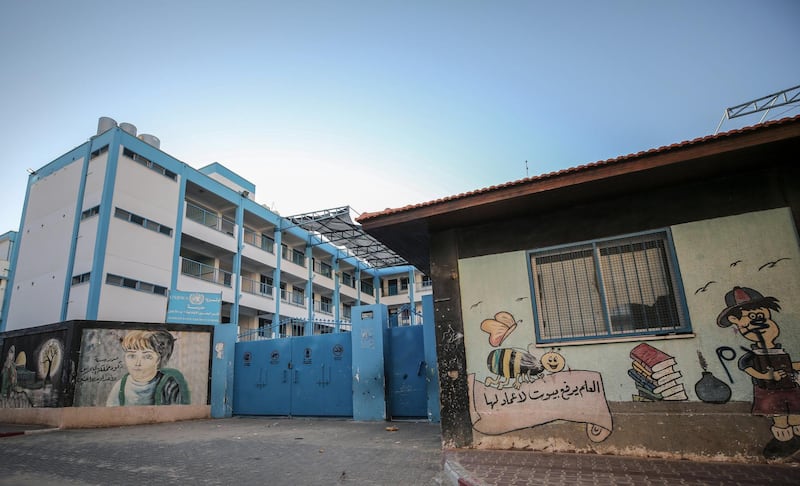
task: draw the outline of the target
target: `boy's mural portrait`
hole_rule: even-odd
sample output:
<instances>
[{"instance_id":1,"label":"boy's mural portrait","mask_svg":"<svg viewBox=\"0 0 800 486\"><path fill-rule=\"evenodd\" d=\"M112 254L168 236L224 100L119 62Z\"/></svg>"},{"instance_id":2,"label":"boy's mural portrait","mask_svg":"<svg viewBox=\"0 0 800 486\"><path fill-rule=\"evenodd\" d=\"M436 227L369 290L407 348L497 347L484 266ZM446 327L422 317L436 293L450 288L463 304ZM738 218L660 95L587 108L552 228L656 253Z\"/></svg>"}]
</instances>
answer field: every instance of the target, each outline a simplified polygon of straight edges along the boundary
<instances>
[{"instance_id":1,"label":"boy's mural portrait","mask_svg":"<svg viewBox=\"0 0 800 486\"><path fill-rule=\"evenodd\" d=\"M182 373L176 369L166 367L174 349L175 338L169 331L161 330L152 331L146 330L135 330L127 333L123 339L121 345L124 352L124 360L127 371L114 385L109 393L106 406L190 404L190 391Z\"/></svg>"},{"instance_id":2,"label":"boy's mural portrait","mask_svg":"<svg viewBox=\"0 0 800 486\"><path fill-rule=\"evenodd\" d=\"M773 316L781 310L778 299L764 295L751 288L737 286L725 294L725 307L717 317L717 325L721 327L735 326L740 336L752 343L738 361L738 367L751 377L753 388L753 398L752 413L771 417L773 422L771 429L774 438L765 446L764 455L767 458L787 457L800 449L800 387L797 379L800 368L800 361L792 361L789 355L776 340L780 334L780 329Z\"/></svg>"},{"instance_id":3,"label":"boy's mural portrait","mask_svg":"<svg viewBox=\"0 0 800 486\"><path fill-rule=\"evenodd\" d=\"M211 335L205 332L171 331L160 329L84 329L76 381L75 406L189 405L207 404Z\"/></svg>"}]
</instances>

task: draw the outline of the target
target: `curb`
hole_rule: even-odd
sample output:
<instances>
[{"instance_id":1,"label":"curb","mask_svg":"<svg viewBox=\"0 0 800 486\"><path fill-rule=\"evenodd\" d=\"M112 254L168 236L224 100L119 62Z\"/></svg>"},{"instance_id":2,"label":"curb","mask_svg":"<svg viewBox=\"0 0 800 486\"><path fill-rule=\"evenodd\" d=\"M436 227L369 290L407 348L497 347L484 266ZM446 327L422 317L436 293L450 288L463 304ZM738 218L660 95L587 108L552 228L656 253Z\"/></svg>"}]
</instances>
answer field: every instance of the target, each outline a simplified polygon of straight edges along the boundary
<instances>
[{"instance_id":1,"label":"curb","mask_svg":"<svg viewBox=\"0 0 800 486\"><path fill-rule=\"evenodd\" d=\"M0 432L0 438L10 437L14 436L25 435L37 434L55 431L60 429L56 428L48 427L48 428L25 430L12 431Z\"/></svg>"},{"instance_id":2,"label":"curb","mask_svg":"<svg viewBox=\"0 0 800 486\"><path fill-rule=\"evenodd\" d=\"M443 466L444 476L448 478L453 486L487 486L485 482L473 476L457 462L447 459L445 459Z\"/></svg>"}]
</instances>

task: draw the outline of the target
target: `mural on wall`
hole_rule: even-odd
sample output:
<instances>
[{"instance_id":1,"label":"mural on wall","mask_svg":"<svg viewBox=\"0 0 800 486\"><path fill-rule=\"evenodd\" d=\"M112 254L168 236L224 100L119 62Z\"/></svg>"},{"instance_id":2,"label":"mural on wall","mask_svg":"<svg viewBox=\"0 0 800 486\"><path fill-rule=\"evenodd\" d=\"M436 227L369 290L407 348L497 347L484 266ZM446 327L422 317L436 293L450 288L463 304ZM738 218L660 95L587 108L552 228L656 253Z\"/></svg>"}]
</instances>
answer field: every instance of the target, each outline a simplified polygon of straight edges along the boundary
<instances>
[{"instance_id":1,"label":"mural on wall","mask_svg":"<svg viewBox=\"0 0 800 486\"><path fill-rule=\"evenodd\" d=\"M493 318L483 320L480 326L481 330L489 334L489 342L491 346L496 347L500 346L503 342L517 327L517 322L512 314L506 311L502 311L495 314Z\"/></svg>"},{"instance_id":2,"label":"mural on wall","mask_svg":"<svg viewBox=\"0 0 800 486\"><path fill-rule=\"evenodd\" d=\"M642 343L630 350L630 357L632 361L628 374L633 380L638 393L632 396L633 401L680 401L688 399L684 385L681 381L682 373L676 368L677 364L675 358L646 343Z\"/></svg>"},{"instance_id":3,"label":"mural on wall","mask_svg":"<svg viewBox=\"0 0 800 486\"><path fill-rule=\"evenodd\" d=\"M533 355L524 350L516 348L502 348L491 351L487 357L487 368L497 377L488 377L483 381L486 386L495 386L499 389L509 386L512 386L519 391L523 383L531 383L542 376L543 368L539 360Z\"/></svg>"},{"instance_id":4,"label":"mural on wall","mask_svg":"<svg viewBox=\"0 0 800 486\"><path fill-rule=\"evenodd\" d=\"M776 340L780 334L780 327L773 317L782 309L777 298L763 295L753 288L736 286L724 295L725 306L716 319L717 325L724 328L733 326L741 337L752 343L749 349L743 347L744 352L738 360L738 368L751 377L753 392L752 414L771 417L773 438L765 447L763 453L766 458L788 457L800 449L800 387L798 375L800 361L794 361ZM759 269L771 268L787 257L763 264Z\"/></svg>"},{"instance_id":5,"label":"mural on wall","mask_svg":"<svg viewBox=\"0 0 800 486\"><path fill-rule=\"evenodd\" d=\"M695 384L695 393L700 400L707 403L723 404L728 402L731 396L731 388L725 382L714 376L712 372L708 371L708 364L701 351L698 350L697 353L699 362L702 369L702 376ZM719 355L719 347L718 349L718 357Z\"/></svg>"},{"instance_id":6,"label":"mural on wall","mask_svg":"<svg viewBox=\"0 0 800 486\"><path fill-rule=\"evenodd\" d=\"M585 423L588 438L596 443L605 440L613 430L612 418L605 395L602 378L599 372L566 369L566 360L558 351L552 350L538 358L528 350L509 347L499 347L514 330L519 322L508 311L502 311L481 322L480 329L489 335L489 344L494 348L488 353L486 362L488 370L493 376L488 376L482 383L472 372L468 377L468 388L470 399L470 412L473 429L485 435L499 435L513 431L533 427L560 420Z\"/></svg>"},{"instance_id":7,"label":"mural on wall","mask_svg":"<svg viewBox=\"0 0 800 486\"><path fill-rule=\"evenodd\" d=\"M191 404L190 391L183 374L179 370L166 367L174 350L175 337L167 330L134 330L128 332L123 339L121 345L124 352L124 361L127 372L120 379L116 381L110 391L106 402L106 406Z\"/></svg>"},{"instance_id":8,"label":"mural on wall","mask_svg":"<svg viewBox=\"0 0 800 486\"><path fill-rule=\"evenodd\" d=\"M210 334L205 332L171 331L160 329L85 329L81 345L81 352L76 381L75 406L183 405L207 403L210 344Z\"/></svg>"},{"instance_id":9,"label":"mural on wall","mask_svg":"<svg viewBox=\"0 0 800 486\"><path fill-rule=\"evenodd\" d=\"M8 348L5 354L0 382L0 408L56 407L63 392L61 374L65 359L65 349L62 335L40 334L7 340Z\"/></svg>"}]
</instances>

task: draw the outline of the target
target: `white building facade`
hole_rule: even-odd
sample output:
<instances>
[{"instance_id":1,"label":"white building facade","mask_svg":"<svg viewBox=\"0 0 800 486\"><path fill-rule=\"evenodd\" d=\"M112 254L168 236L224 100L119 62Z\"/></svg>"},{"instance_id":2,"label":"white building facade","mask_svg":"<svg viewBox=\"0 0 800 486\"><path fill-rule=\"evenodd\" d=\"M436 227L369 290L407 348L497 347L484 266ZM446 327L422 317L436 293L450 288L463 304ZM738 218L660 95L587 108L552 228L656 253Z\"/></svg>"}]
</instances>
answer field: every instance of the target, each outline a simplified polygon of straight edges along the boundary
<instances>
[{"instance_id":1,"label":"white building facade","mask_svg":"<svg viewBox=\"0 0 800 486\"><path fill-rule=\"evenodd\" d=\"M96 135L30 175L19 232L6 232L0 242L0 259L8 272L0 276L1 294L0 331L9 331L71 320L98 320L165 323L170 292L181 291L222 294L221 322L236 324L240 336L278 337L315 334L347 329L353 306L386 303L399 325L421 324L421 297L431 293L430 279L409 265L378 269L366 259L256 202L255 185L216 162L198 170L160 150L160 141L152 135L137 135L135 126L103 117L99 121Z\"/></svg>"}]
</instances>

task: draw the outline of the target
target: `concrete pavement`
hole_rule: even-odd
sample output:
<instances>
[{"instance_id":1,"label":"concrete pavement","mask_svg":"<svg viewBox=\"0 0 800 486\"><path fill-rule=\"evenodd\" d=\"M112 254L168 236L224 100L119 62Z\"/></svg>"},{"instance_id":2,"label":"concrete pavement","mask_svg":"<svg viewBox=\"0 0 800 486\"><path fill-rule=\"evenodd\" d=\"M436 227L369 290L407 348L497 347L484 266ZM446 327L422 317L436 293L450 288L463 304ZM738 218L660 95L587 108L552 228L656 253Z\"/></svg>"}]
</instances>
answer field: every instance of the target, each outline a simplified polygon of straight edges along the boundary
<instances>
[{"instance_id":1,"label":"concrete pavement","mask_svg":"<svg viewBox=\"0 0 800 486\"><path fill-rule=\"evenodd\" d=\"M438 425L421 422L355 422L348 419L237 417L228 419L204 420L100 429L63 430L0 424L0 485L31 486L73 486L142 484L257 485L448 485L471 486L519 485L757 485L800 485L800 466L783 464L753 465L735 463L682 461L587 454L562 454L519 451L452 449L442 451Z\"/></svg>"}]
</instances>

